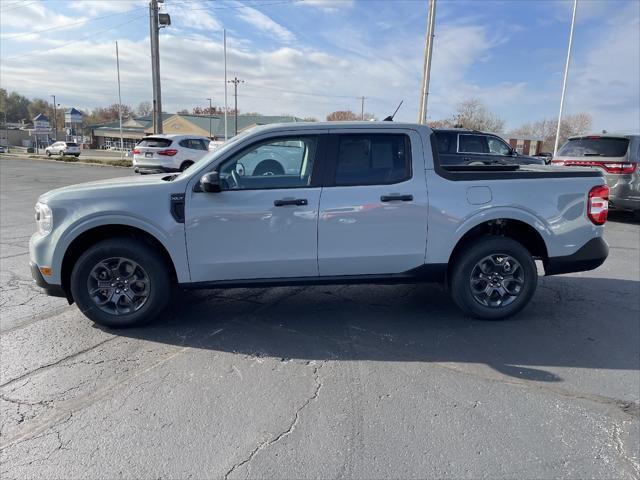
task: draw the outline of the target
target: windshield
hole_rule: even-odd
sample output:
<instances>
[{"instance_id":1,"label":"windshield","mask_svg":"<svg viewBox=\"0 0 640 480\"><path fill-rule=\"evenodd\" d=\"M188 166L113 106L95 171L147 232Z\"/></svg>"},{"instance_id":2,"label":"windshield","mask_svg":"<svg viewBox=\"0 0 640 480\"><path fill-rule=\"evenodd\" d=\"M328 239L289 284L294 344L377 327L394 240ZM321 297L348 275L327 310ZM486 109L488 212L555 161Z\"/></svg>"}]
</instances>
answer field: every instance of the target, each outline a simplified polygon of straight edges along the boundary
<instances>
[{"instance_id":1,"label":"windshield","mask_svg":"<svg viewBox=\"0 0 640 480\"><path fill-rule=\"evenodd\" d=\"M562 156L587 157L591 156L612 157L622 157L626 155L629 143L629 139L625 138L603 137L586 137L582 138L571 139L566 142L559 151L557 155Z\"/></svg>"},{"instance_id":2,"label":"windshield","mask_svg":"<svg viewBox=\"0 0 640 480\"><path fill-rule=\"evenodd\" d=\"M66 142L66 145L70 147L77 147L78 145L77 143L71 142Z\"/></svg>"}]
</instances>

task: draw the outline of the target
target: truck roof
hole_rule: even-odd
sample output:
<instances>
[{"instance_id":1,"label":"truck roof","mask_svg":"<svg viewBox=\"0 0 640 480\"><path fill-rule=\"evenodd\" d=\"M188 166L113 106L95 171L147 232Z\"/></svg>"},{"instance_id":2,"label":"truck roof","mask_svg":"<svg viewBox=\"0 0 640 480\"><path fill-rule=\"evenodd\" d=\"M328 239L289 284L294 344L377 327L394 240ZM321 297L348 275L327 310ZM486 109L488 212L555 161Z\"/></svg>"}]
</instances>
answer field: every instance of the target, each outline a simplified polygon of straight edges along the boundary
<instances>
[{"instance_id":1,"label":"truck roof","mask_svg":"<svg viewBox=\"0 0 640 480\"><path fill-rule=\"evenodd\" d=\"M329 121L327 122L306 122L278 123L253 127L250 131L262 131L266 132L284 130L343 129L387 129L391 130L396 129L424 129L431 130L428 126L415 123L383 121Z\"/></svg>"}]
</instances>

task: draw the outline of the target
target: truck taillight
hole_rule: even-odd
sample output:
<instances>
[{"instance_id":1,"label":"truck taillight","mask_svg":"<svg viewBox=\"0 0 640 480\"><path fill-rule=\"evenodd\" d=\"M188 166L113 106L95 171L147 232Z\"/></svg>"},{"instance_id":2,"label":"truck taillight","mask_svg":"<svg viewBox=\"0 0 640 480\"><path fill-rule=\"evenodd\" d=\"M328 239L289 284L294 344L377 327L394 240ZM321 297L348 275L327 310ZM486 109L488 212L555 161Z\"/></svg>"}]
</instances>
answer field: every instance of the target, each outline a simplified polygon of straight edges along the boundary
<instances>
[{"instance_id":1,"label":"truck taillight","mask_svg":"<svg viewBox=\"0 0 640 480\"><path fill-rule=\"evenodd\" d=\"M177 154L178 152L178 150L174 149L165 149L167 150L162 150L157 152L158 155L167 156L173 156Z\"/></svg>"},{"instance_id":2,"label":"truck taillight","mask_svg":"<svg viewBox=\"0 0 640 480\"><path fill-rule=\"evenodd\" d=\"M607 221L608 211L609 187L605 185L600 185L592 188L589 192L588 197L587 214L592 223L596 225L602 225Z\"/></svg>"}]
</instances>

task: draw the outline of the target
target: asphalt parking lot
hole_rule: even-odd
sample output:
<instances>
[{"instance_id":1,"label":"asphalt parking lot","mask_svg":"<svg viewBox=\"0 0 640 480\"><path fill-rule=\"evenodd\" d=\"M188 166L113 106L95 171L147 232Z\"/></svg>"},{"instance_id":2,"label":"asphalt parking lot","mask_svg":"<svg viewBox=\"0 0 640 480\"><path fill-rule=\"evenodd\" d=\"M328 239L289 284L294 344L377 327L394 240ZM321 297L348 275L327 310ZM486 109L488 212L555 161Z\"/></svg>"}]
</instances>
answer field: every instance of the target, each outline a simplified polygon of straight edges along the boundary
<instances>
[{"instance_id":1,"label":"asphalt parking lot","mask_svg":"<svg viewBox=\"0 0 640 480\"><path fill-rule=\"evenodd\" d=\"M0 476L3 480L31 478L624 478L640 478L640 226L623 213L613 213L605 234L611 248L609 260L596 271L541 279L532 304L516 318L501 322L482 322L463 317L439 286L350 286L202 291L178 295L169 311L152 326L116 332L96 327L63 299L44 297L31 282L28 269L28 239L34 229L33 206L41 192L67 184L131 174L131 170L12 159L0 158L1 196Z\"/></svg>"}]
</instances>

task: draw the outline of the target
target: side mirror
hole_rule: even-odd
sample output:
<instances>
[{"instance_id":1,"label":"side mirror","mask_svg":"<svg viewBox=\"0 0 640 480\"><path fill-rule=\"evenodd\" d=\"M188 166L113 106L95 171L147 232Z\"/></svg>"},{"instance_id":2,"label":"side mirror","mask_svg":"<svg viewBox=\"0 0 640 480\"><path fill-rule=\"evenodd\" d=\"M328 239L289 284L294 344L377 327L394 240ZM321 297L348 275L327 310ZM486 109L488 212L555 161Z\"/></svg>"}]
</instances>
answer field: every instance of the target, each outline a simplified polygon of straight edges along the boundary
<instances>
[{"instance_id":1,"label":"side mirror","mask_svg":"<svg viewBox=\"0 0 640 480\"><path fill-rule=\"evenodd\" d=\"M245 174L245 168L243 164L241 163L237 163L235 169L236 173L240 176L244 176Z\"/></svg>"},{"instance_id":2,"label":"side mirror","mask_svg":"<svg viewBox=\"0 0 640 480\"><path fill-rule=\"evenodd\" d=\"M219 173L215 171L214 172L210 172L203 175L200 180L200 184L201 190L205 192L212 193L221 192Z\"/></svg>"},{"instance_id":3,"label":"side mirror","mask_svg":"<svg viewBox=\"0 0 640 480\"><path fill-rule=\"evenodd\" d=\"M514 157L518 156L518 152L514 149L512 149L510 155Z\"/></svg>"}]
</instances>

